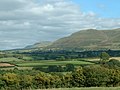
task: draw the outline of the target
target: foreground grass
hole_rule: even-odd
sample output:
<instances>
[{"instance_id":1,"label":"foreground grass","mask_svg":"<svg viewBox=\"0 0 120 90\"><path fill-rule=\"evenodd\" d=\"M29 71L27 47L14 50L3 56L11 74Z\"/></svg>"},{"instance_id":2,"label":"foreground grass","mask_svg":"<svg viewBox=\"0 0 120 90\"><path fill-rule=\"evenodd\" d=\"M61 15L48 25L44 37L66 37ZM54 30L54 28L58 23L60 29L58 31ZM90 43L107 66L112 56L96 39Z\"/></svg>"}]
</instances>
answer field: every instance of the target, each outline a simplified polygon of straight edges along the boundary
<instances>
[{"instance_id":1,"label":"foreground grass","mask_svg":"<svg viewBox=\"0 0 120 90\"><path fill-rule=\"evenodd\" d=\"M90 87L88 88L65 88L53 89L37 89L40 90L120 90L120 87Z\"/></svg>"}]
</instances>

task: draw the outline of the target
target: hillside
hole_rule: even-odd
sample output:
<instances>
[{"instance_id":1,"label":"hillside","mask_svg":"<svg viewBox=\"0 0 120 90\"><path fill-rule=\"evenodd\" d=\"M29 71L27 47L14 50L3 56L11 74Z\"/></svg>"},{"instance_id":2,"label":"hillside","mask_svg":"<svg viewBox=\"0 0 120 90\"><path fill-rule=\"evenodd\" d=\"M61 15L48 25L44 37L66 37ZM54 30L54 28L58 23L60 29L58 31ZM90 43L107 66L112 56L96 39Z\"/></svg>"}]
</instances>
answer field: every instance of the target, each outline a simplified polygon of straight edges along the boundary
<instances>
[{"instance_id":1,"label":"hillside","mask_svg":"<svg viewBox=\"0 0 120 90\"><path fill-rule=\"evenodd\" d=\"M120 29L108 30L101 30L89 29L87 30L82 30L78 32L74 33L70 36L62 38L56 41L51 45L47 48L62 49L86 49L90 50L103 49L120 49Z\"/></svg>"},{"instance_id":2,"label":"hillside","mask_svg":"<svg viewBox=\"0 0 120 90\"><path fill-rule=\"evenodd\" d=\"M27 49L38 48L42 48L52 44L52 42L48 41L41 41L43 42L36 43L33 45L26 46L25 49Z\"/></svg>"}]
</instances>

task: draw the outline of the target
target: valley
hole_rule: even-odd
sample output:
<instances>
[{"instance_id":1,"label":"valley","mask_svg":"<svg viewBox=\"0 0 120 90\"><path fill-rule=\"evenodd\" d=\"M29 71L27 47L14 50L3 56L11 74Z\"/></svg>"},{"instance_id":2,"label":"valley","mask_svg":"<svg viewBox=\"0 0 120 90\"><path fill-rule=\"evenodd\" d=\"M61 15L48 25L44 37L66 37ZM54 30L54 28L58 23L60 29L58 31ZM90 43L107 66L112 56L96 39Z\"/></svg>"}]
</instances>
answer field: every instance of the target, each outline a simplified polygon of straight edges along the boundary
<instances>
[{"instance_id":1,"label":"valley","mask_svg":"<svg viewBox=\"0 0 120 90\"><path fill-rule=\"evenodd\" d=\"M20 88L29 90L34 89L43 90L47 89L48 90L56 90L56 88L62 90L102 90L100 89L109 90L117 90L119 89L120 81L120 50L119 45L120 43L118 38L119 36L120 29L110 30L104 30L102 31L90 29L91 30L85 30L74 33L71 36L63 38L51 43L52 42L47 42L37 43L33 45L28 46L22 49L5 50L1 50L0 53L0 89L6 90L13 89L11 90L22 89ZM91 87L92 88L87 88L87 87Z\"/></svg>"}]
</instances>

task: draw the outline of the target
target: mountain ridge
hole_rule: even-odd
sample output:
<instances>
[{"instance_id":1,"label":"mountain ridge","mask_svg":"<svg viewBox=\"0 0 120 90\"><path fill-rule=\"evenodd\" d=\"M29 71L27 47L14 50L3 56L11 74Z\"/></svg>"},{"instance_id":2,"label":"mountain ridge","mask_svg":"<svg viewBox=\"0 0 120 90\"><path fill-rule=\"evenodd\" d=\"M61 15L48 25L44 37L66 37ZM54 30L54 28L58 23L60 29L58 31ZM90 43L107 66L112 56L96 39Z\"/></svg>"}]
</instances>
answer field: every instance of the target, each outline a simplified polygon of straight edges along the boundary
<instances>
[{"instance_id":1,"label":"mountain ridge","mask_svg":"<svg viewBox=\"0 0 120 90\"><path fill-rule=\"evenodd\" d=\"M42 42L34 43L36 44L26 46L25 49L30 49L39 48L43 48L48 46L52 44L52 42L50 41L40 41Z\"/></svg>"},{"instance_id":2,"label":"mountain ridge","mask_svg":"<svg viewBox=\"0 0 120 90\"><path fill-rule=\"evenodd\" d=\"M67 37L66 37L59 39L51 44L52 45L48 46L48 48L65 49L87 49L91 50L98 49L120 49L120 28L116 29L110 30L98 30L94 29L82 30L74 33Z\"/></svg>"}]
</instances>

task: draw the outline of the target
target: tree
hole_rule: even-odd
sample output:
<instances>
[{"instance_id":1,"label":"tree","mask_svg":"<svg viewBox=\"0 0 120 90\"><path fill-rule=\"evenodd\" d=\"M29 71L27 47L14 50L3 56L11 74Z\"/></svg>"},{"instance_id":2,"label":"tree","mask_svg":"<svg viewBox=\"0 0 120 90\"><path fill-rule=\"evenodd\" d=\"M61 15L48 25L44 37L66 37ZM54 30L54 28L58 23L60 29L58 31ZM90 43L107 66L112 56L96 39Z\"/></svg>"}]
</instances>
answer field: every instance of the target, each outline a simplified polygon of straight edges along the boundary
<instances>
[{"instance_id":1,"label":"tree","mask_svg":"<svg viewBox=\"0 0 120 90\"><path fill-rule=\"evenodd\" d=\"M2 90L2 87L5 87L5 81L2 80L2 75L0 75L0 90Z\"/></svg>"},{"instance_id":2,"label":"tree","mask_svg":"<svg viewBox=\"0 0 120 90\"><path fill-rule=\"evenodd\" d=\"M72 75L72 81L71 81L73 86L77 87L81 87L82 86L83 87L84 86L85 78L84 74L83 73L83 68L82 67L78 67L75 71L71 73Z\"/></svg>"},{"instance_id":3,"label":"tree","mask_svg":"<svg viewBox=\"0 0 120 90\"><path fill-rule=\"evenodd\" d=\"M120 67L120 61L116 59L110 59L109 62L106 63L109 67L110 68L116 69Z\"/></svg>"},{"instance_id":4,"label":"tree","mask_svg":"<svg viewBox=\"0 0 120 90\"><path fill-rule=\"evenodd\" d=\"M69 73L67 73L64 77L64 78L63 82L65 86L63 87L69 88L73 87L72 84L72 75Z\"/></svg>"},{"instance_id":5,"label":"tree","mask_svg":"<svg viewBox=\"0 0 120 90\"><path fill-rule=\"evenodd\" d=\"M56 65L52 65L54 66L48 66L48 72L58 72L58 66Z\"/></svg>"},{"instance_id":6,"label":"tree","mask_svg":"<svg viewBox=\"0 0 120 90\"><path fill-rule=\"evenodd\" d=\"M100 60L103 64L108 60L109 60L110 57L108 53L104 52L103 51L100 55Z\"/></svg>"},{"instance_id":7,"label":"tree","mask_svg":"<svg viewBox=\"0 0 120 90\"><path fill-rule=\"evenodd\" d=\"M40 74L35 75L34 80L36 81L34 82L37 87L38 88L42 89L50 87L49 86L50 82L49 78L49 74L42 72L38 73Z\"/></svg>"},{"instance_id":8,"label":"tree","mask_svg":"<svg viewBox=\"0 0 120 90\"><path fill-rule=\"evenodd\" d=\"M75 68L73 64L67 64L66 67L66 71L70 72L68 71L74 71Z\"/></svg>"},{"instance_id":9,"label":"tree","mask_svg":"<svg viewBox=\"0 0 120 90\"><path fill-rule=\"evenodd\" d=\"M3 75L3 81L5 81L7 86L10 86L13 87L11 86L18 87L19 83L19 78L17 74L13 73L7 73Z\"/></svg>"},{"instance_id":10,"label":"tree","mask_svg":"<svg viewBox=\"0 0 120 90\"><path fill-rule=\"evenodd\" d=\"M89 66L85 66L83 69L83 73L85 77L85 86L88 87L93 87L97 86L98 87L102 86L106 86L106 84L109 80L109 72L108 74L109 70L110 69L101 66L99 65L93 65Z\"/></svg>"},{"instance_id":11,"label":"tree","mask_svg":"<svg viewBox=\"0 0 120 90\"><path fill-rule=\"evenodd\" d=\"M27 88L32 86L33 84L33 76L27 75L22 75L20 78L20 84L21 88Z\"/></svg>"}]
</instances>

